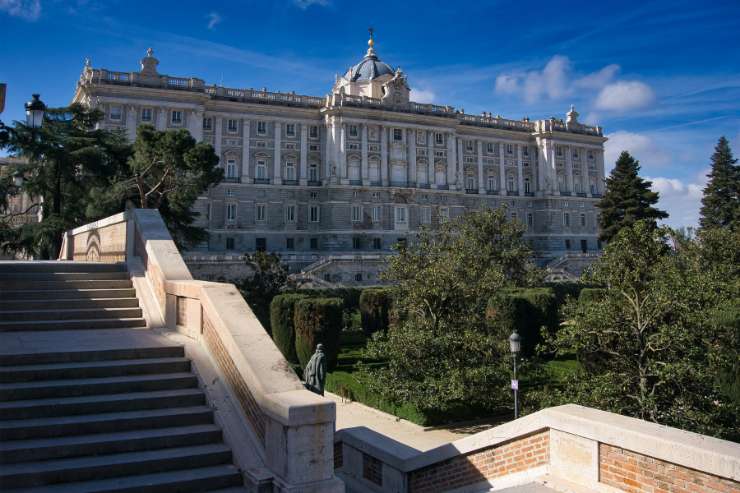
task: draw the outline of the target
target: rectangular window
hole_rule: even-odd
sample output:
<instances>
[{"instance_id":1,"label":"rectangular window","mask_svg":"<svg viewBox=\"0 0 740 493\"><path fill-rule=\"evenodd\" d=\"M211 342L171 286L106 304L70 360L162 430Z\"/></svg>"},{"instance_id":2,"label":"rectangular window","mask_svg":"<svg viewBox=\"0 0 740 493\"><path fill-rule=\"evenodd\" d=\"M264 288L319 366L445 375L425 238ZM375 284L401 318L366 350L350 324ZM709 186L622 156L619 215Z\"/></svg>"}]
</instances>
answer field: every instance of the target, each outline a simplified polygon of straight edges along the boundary
<instances>
[{"instance_id":1,"label":"rectangular window","mask_svg":"<svg viewBox=\"0 0 740 493\"><path fill-rule=\"evenodd\" d=\"M466 140L465 142L465 146L467 151L473 151L474 145L473 141L469 140Z\"/></svg>"},{"instance_id":2,"label":"rectangular window","mask_svg":"<svg viewBox=\"0 0 740 493\"><path fill-rule=\"evenodd\" d=\"M395 220L396 224L406 224L407 222L407 208L405 207L397 206L395 209Z\"/></svg>"},{"instance_id":3,"label":"rectangular window","mask_svg":"<svg viewBox=\"0 0 740 493\"><path fill-rule=\"evenodd\" d=\"M255 247L256 251L266 251L266 238L256 238L255 241Z\"/></svg>"},{"instance_id":4,"label":"rectangular window","mask_svg":"<svg viewBox=\"0 0 740 493\"><path fill-rule=\"evenodd\" d=\"M226 239L226 250L234 250L235 246L234 238L233 237L229 237L227 238Z\"/></svg>"},{"instance_id":5,"label":"rectangular window","mask_svg":"<svg viewBox=\"0 0 740 493\"><path fill-rule=\"evenodd\" d=\"M512 221L516 221L518 218L517 212L512 212L511 215L511 219Z\"/></svg>"},{"instance_id":6,"label":"rectangular window","mask_svg":"<svg viewBox=\"0 0 740 493\"><path fill-rule=\"evenodd\" d=\"M171 123L174 125L178 125L182 124L183 120L183 118L182 111L178 110L175 110L171 111Z\"/></svg>"},{"instance_id":7,"label":"rectangular window","mask_svg":"<svg viewBox=\"0 0 740 493\"><path fill-rule=\"evenodd\" d=\"M442 133L435 133L435 143L438 145L443 145L444 143L444 137Z\"/></svg>"},{"instance_id":8,"label":"rectangular window","mask_svg":"<svg viewBox=\"0 0 740 493\"><path fill-rule=\"evenodd\" d=\"M110 120L120 121L122 118L122 107L117 105L112 105L111 107L110 105L109 116Z\"/></svg>"},{"instance_id":9,"label":"rectangular window","mask_svg":"<svg viewBox=\"0 0 740 493\"><path fill-rule=\"evenodd\" d=\"M571 248L571 240L569 239L565 239L565 248L566 250L570 250Z\"/></svg>"},{"instance_id":10,"label":"rectangular window","mask_svg":"<svg viewBox=\"0 0 740 493\"><path fill-rule=\"evenodd\" d=\"M487 189L490 191L496 191L497 181L495 176L489 176L487 180Z\"/></svg>"},{"instance_id":11,"label":"rectangular window","mask_svg":"<svg viewBox=\"0 0 740 493\"><path fill-rule=\"evenodd\" d=\"M531 228L533 225L533 215L532 213L528 213L527 216L527 226Z\"/></svg>"},{"instance_id":12,"label":"rectangular window","mask_svg":"<svg viewBox=\"0 0 740 493\"><path fill-rule=\"evenodd\" d=\"M286 249L289 250L294 250L295 248L295 242L294 238L286 238Z\"/></svg>"},{"instance_id":13,"label":"rectangular window","mask_svg":"<svg viewBox=\"0 0 740 493\"><path fill-rule=\"evenodd\" d=\"M382 246L382 243L380 238L373 238L373 249L380 250Z\"/></svg>"},{"instance_id":14,"label":"rectangular window","mask_svg":"<svg viewBox=\"0 0 740 493\"><path fill-rule=\"evenodd\" d=\"M585 227L586 225L586 215L583 213L581 213L580 216L580 223L581 227Z\"/></svg>"},{"instance_id":15,"label":"rectangular window","mask_svg":"<svg viewBox=\"0 0 740 493\"><path fill-rule=\"evenodd\" d=\"M380 222L381 218L381 206L373 206L372 209L372 220L375 224L376 223Z\"/></svg>"},{"instance_id":16,"label":"rectangular window","mask_svg":"<svg viewBox=\"0 0 740 493\"><path fill-rule=\"evenodd\" d=\"M203 129L207 131L211 131L213 127L213 119L209 117L203 119Z\"/></svg>"},{"instance_id":17,"label":"rectangular window","mask_svg":"<svg viewBox=\"0 0 740 493\"><path fill-rule=\"evenodd\" d=\"M296 180L296 166L294 162L288 161L287 163L286 161L285 175L285 179L289 181L293 181Z\"/></svg>"},{"instance_id":18,"label":"rectangular window","mask_svg":"<svg viewBox=\"0 0 740 493\"><path fill-rule=\"evenodd\" d=\"M354 222L360 222L361 220L362 213L361 206L357 205L352 205L351 212L351 221Z\"/></svg>"},{"instance_id":19,"label":"rectangular window","mask_svg":"<svg viewBox=\"0 0 740 493\"><path fill-rule=\"evenodd\" d=\"M226 165L226 178L236 178L236 161L233 159L228 159Z\"/></svg>"},{"instance_id":20,"label":"rectangular window","mask_svg":"<svg viewBox=\"0 0 740 493\"><path fill-rule=\"evenodd\" d=\"M556 146L556 147L557 156L559 157L563 156L563 151L562 146Z\"/></svg>"},{"instance_id":21,"label":"rectangular window","mask_svg":"<svg viewBox=\"0 0 740 493\"><path fill-rule=\"evenodd\" d=\"M397 128L394 128L393 131L393 140L399 142L397 141L402 141L403 137L402 134L402 130Z\"/></svg>"},{"instance_id":22,"label":"rectangular window","mask_svg":"<svg viewBox=\"0 0 740 493\"><path fill-rule=\"evenodd\" d=\"M352 239L353 249L357 250L361 249L361 239L358 237L353 237Z\"/></svg>"},{"instance_id":23,"label":"rectangular window","mask_svg":"<svg viewBox=\"0 0 740 493\"><path fill-rule=\"evenodd\" d=\"M310 205L309 210L309 221L312 223L318 223L320 220L320 210L318 205Z\"/></svg>"},{"instance_id":24,"label":"rectangular window","mask_svg":"<svg viewBox=\"0 0 740 493\"><path fill-rule=\"evenodd\" d=\"M426 143L426 132L421 130L418 130L416 134L416 141L418 145L422 145Z\"/></svg>"},{"instance_id":25,"label":"rectangular window","mask_svg":"<svg viewBox=\"0 0 740 493\"><path fill-rule=\"evenodd\" d=\"M318 138L319 134L319 131L318 126L311 126L309 130L309 137L314 139Z\"/></svg>"},{"instance_id":26,"label":"rectangular window","mask_svg":"<svg viewBox=\"0 0 740 493\"><path fill-rule=\"evenodd\" d=\"M431 211L431 207L422 207L421 210L421 223L424 224L431 224L432 216Z\"/></svg>"},{"instance_id":27,"label":"rectangular window","mask_svg":"<svg viewBox=\"0 0 740 493\"><path fill-rule=\"evenodd\" d=\"M318 238L310 238L310 249L313 250L318 250Z\"/></svg>"},{"instance_id":28,"label":"rectangular window","mask_svg":"<svg viewBox=\"0 0 740 493\"><path fill-rule=\"evenodd\" d=\"M257 222L264 222L266 219L266 204L257 204L255 210L255 218Z\"/></svg>"},{"instance_id":29,"label":"rectangular window","mask_svg":"<svg viewBox=\"0 0 740 493\"><path fill-rule=\"evenodd\" d=\"M287 205L285 211L285 219L287 223L295 223L296 221L296 206L294 205Z\"/></svg>"},{"instance_id":30,"label":"rectangular window","mask_svg":"<svg viewBox=\"0 0 740 493\"><path fill-rule=\"evenodd\" d=\"M439 210L439 221L442 222L446 222L449 220L450 216L449 208L447 207L440 207Z\"/></svg>"},{"instance_id":31,"label":"rectangular window","mask_svg":"<svg viewBox=\"0 0 740 493\"><path fill-rule=\"evenodd\" d=\"M296 135L296 131L295 124L294 124L288 123L290 124L286 124L286 136L293 137Z\"/></svg>"},{"instance_id":32,"label":"rectangular window","mask_svg":"<svg viewBox=\"0 0 740 493\"><path fill-rule=\"evenodd\" d=\"M256 173L255 177L258 179L266 179L267 177L267 169L266 162L263 160L258 160L256 163Z\"/></svg>"},{"instance_id":33,"label":"rectangular window","mask_svg":"<svg viewBox=\"0 0 740 493\"><path fill-rule=\"evenodd\" d=\"M264 121L258 121L257 124L257 133L261 135L267 134L266 133L266 122Z\"/></svg>"},{"instance_id":34,"label":"rectangular window","mask_svg":"<svg viewBox=\"0 0 740 493\"><path fill-rule=\"evenodd\" d=\"M523 156L529 156L529 151L528 146L525 146L522 148L523 152Z\"/></svg>"},{"instance_id":35,"label":"rectangular window","mask_svg":"<svg viewBox=\"0 0 740 493\"><path fill-rule=\"evenodd\" d=\"M238 121L235 119L228 119L227 122L227 131L230 133L234 133L238 132Z\"/></svg>"},{"instance_id":36,"label":"rectangular window","mask_svg":"<svg viewBox=\"0 0 740 493\"><path fill-rule=\"evenodd\" d=\"M357 125L350 125L349 127L349 131L350 137L358 137L359 134Z\"/></svg>"},{"instance_id":37,"label":"rectangular window","mask_svg":"<svg viewBox=\"0 0 740 493\"><path fill-rule=\"evenodd\" d=\"M236 221L237 209L237 204L235 203L228 203L226 206L226 215L227 221L232 222Z\"/></svg>"},{"instance_id":38,"label":"rectangular window","mask_svg":"<svg viewBox=\"0 0 740 493\"><path fill-rule=\"evenodd\" d=\"M466 180L466 189L469 190L473 190L476 188L475 183L475 178L473 177L467 177Z\"/></svg>"},{"instance_id":39,"label":"rectangular window","mask_svg":"<svg viewBox=\"0 0 740 493\"><path fill-rule=\"evenodd\" d=\"M563 220L563 225L566 227L570 227L570 214L568 213L564 213Z\"/></svg>"},{"instance_id":40,"label":"rectangular window","mask_svg":"<svg viewBox=\"0 0 740 493\"><path fill-rule=\"evenodd\" d=\"M313 181L314 182L318 181L318 168L316 164L311 164L309 168L309 181Z\"/></svg>"},{"instance_id":41,"label":"rectangular window","mask_svg":"<svg viewBox=\"0 0 740 493\"><path fill-rule=\"evenodd\" d=\"M150 108L143 108L141 111L141 121L146 122L151 122L152 120L152 109Z\"/></svg>"},{"instance_id":42,"label":"rectangular window","mask_svg":"<svg viewBox=\"0 0 740 493\"><path fill-rule=\"evenodd\" d=\"M507 144L506 146L506 150L508 154L513 154L513 145L511 144Z\"/></svg>"},{"instance_id":43,"label":"rectangular window","mask_svg":"<svg viewBox=\"0 0 740 493\"><path fill-rule=\"evenodd\" d=\"M492 143L487 143L487 153L492 154L494 153L494 144Z\"/></svg>"}]
</instances>

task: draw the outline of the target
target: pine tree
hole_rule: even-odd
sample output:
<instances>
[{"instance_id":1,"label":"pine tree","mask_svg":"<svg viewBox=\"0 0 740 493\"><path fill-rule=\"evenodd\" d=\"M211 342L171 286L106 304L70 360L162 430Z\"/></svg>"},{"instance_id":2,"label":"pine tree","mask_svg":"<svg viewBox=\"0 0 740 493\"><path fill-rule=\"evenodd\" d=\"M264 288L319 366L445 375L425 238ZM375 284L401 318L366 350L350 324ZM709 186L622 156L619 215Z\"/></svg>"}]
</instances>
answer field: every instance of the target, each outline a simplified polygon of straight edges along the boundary
<instances>
[{"instance_id":1,"label":"pine tree","mask_svg":"<svg viewBox=\"0 0 740 493\"><path fill-rule=\"evenodd\" d=\"M718 227L728 227L735 231L740 223L740 166L735 165L738 159L734 159L727 139L723 136L719 139L711 159L712 164L710 173L708 175L709 181L704 191L702 202L700 224L702 229L706 229Z\"/></svg>"},{"instance_id":2,"label":"pine tree","mask_svg":"<svg viewBox=\"0 0 740 493\"><path fill-rule=\"evenodd\" d=\"M623 151L616 162L616 166L606 180L606 188L604 196L595 206L600 209L599 223L600 229L600 239L607 242L614 238L621 229L627 226L631 226L639 220L646 220L655 227L658 219L668 218L668 213L652 206L658 202L659 194L651 190L652 182L645 180L639 176L640 164L627 151Z\"/></svg>"}]
</instances>

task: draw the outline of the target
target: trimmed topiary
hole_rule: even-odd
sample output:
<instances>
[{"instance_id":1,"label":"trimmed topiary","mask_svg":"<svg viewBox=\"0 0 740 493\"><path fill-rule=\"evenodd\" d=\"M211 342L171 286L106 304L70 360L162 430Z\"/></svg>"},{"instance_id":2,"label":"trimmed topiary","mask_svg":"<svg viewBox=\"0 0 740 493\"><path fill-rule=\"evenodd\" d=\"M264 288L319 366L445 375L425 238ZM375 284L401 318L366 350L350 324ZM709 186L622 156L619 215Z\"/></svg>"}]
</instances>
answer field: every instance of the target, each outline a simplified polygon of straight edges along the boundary
<instances>
[{"instance_id":1,"label":"trimmed topiary","mask_svg":"<svg viewBox=\"0 0 740 493\"><path fill-rule=\"evenodd\" d=\"M295 346L296 353L301 367L305 367L318 344L322 342L327 359L327 365L330 372L336 367L339 345L339 338L342 327L343 300L339 298L306 298L297 301L294 308Z\"/></svg>"},{"instance_id":2,"label":"trimmed topiary","mask_svg":"<svg viewBox=\"0 0 740 493\"><path fill-rule=\"evenodd\" d=\"M362 291L359 300L359 308L361 316L363 331L368 335L380 330L387 331L389 324L389 314L391 302L390 290L382 288L370 288Z\"/></svg>"},{"instance_id":3,"label":"trimmed topiary","mask_svg":"<svg viewBox=\"0 0 740 493\"><path fill-rule=\"evenodd\" d=\"M551 333L557 330L559 321L558 314L557 298L553 290L549 288L532 288L528 289L515 289L507 290L490 300L487 309L487 316L492 325L501 327L506 334L516 329L522 338L522 353L525 357L534 355L536 346L542 342L541 328L544 326Z\"/></svg>"},{"instance_id":4,"label":"trimmed topiary","mask_svg":"<svg viewBox=\"0 0 740 493\"><path fill-rule=\"evenodd\" d=\"M270 320L271 334L274 342L285 358L292 363L298 363L298 359L295 348L295 331L293 318L294 314L295 303L300 300L307 298L304 294L280 294L274 297L270 305Z\"/></svg>"}]
</instances>

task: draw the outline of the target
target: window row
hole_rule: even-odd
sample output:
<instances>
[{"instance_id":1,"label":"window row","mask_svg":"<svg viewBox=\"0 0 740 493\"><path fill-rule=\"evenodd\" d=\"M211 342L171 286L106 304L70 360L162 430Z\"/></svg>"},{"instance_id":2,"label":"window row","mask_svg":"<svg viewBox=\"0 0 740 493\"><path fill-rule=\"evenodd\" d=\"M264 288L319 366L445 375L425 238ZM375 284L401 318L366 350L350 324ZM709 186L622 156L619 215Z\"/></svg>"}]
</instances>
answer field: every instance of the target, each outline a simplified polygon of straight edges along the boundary
<instances>
[{"instance_id":1,"label":"window row","mask_svg":"<svg viewBox=\"0 0 740 493\"><path fill-rule=\"evenodd\" d=\"M228 133L238 133L240 126L240 119L226 119L226 129ZM297 125L293 123L288 123L284 125L285 129L285 135L288 137L295 137L297 134ZM267 135L268 122L264 121L256 121L256 131L257 135ZM214 120L212 117L205 117L203 120L203 129L207 131L213 131L215 127ZM319 127L316 125L309 126L308 135L310 139L318 139L319 135Z\"/></svg>"}]
</instances>

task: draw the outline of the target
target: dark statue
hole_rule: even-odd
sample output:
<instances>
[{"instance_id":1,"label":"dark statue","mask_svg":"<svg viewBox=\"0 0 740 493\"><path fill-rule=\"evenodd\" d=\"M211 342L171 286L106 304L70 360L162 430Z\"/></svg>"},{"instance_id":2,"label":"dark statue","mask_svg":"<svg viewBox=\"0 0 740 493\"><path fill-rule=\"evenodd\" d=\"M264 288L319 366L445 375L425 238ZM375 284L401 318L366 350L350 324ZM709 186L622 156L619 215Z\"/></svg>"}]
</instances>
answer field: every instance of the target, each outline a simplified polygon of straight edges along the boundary
<instances>
[{"instance_id":1,"label":"dark statue","mask_svg":"<svg viewBox=\"0 0 740 493\"><path fill-rule=\"evenodd\" d=\"M310 359L304 371L305 385L308 390L323 396L324 394L324 387L326 379L327 367L326 356L324 352L323 344L318 343L315 352Z\"/></svg>"}]
</instances>

